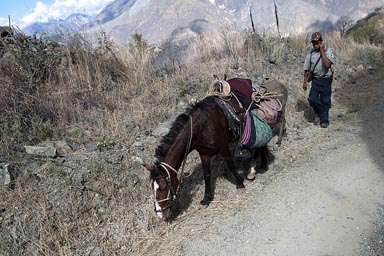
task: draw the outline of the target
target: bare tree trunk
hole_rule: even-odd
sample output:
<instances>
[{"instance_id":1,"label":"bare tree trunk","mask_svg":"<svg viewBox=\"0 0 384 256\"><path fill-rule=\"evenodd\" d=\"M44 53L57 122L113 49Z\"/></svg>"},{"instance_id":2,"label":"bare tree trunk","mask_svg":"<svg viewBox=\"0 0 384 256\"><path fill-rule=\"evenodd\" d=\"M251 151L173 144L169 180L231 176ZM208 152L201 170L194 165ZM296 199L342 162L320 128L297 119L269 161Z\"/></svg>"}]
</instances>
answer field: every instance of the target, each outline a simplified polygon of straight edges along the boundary
<instances>
[{"instance_id":1,"label":"bare tree trunk","mask_svg":"<svg viewBox=\"0 0 384 256\"><path fill-rule=\"evenodd\" d=\"M281 38L279 27L279 22L277 9L276 0L274 0L274 9L276 21L277 28L278 34L279 37Z\"/></svg>"},{"instance_id":2,"label":"bare tree trunk","mask_svg":"<svg viewBox=\"0 0 384 256\"><path fill-rule=\"evenodd\" d=\"M250 9L250 16L252 28L253 33L255 33L255 29L253 20L251 8Z\"/></svg>"}]
</instances>

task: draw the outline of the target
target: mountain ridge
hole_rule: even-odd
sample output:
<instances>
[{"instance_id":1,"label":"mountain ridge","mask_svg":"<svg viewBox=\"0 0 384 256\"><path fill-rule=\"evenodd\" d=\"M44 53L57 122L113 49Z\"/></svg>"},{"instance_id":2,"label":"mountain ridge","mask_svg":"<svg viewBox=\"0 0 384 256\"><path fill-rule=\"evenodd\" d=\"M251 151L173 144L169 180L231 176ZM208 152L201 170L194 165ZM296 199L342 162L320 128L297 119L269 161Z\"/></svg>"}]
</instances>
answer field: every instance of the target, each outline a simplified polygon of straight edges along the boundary
<instances>
[{"instance_id":1,"label":"mountain ridge","mask_svg":"<svg viewBox=\"0 0 384 256\"><path fill-rule=\"evenodd\" d=\"M276 8L279 21L279 31L283 37L296 34L309 33L315 30L326 32L333 29L338 18L342 16L350 17L353 21L357 21L383 5L382 1L376 0L363 1L359 0L324 0L320 1L306 0L295 0L288 3L282 0L271 1L267 0L252 1L248 0L191 0L187 2L178 0L117 0L107 5L96 17L88 17L88 22L83 26L92 31L101 27L113 40L123 43L129 42L134 33L142 34L144 39L151 43L158 44L175 37L182 37L181 35L177 35L178 31L184 31L190 29L191 33L187 33L186 39L205 33L216 33L226 28L241 30L251 27L250 12L251 11L256 29L259 34L277 35L274 1L276 4ZM204 21L204 25L196 30L197 21Z\"/></svg>"}]
</instances>

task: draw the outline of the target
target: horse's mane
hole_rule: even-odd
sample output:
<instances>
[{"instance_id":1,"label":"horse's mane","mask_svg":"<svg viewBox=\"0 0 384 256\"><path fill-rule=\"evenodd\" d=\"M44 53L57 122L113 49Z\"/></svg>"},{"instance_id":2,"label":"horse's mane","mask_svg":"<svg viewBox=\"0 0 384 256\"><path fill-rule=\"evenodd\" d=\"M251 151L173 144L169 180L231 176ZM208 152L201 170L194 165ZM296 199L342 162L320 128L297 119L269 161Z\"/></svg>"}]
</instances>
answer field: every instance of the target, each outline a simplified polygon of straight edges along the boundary
<instances>
[{"instance_id":1,"label":"horse's mane","mask_svg":"<svg viewBox=\"0 0 384 256\"><path fill-rule=\"evenodd\" d=\"M165 155L176 138L184 124L189 120L189 115L193 115L191 114L198 109L206 109L211 101L211 97L207 97L203 99L203 100L196 103L190 103L187 107L184 113L180 114L173 123L168 134L163 137L159 145L155 151L155 156L159 161L163 161L163 159Z\"/></svg>"}]
</instances>

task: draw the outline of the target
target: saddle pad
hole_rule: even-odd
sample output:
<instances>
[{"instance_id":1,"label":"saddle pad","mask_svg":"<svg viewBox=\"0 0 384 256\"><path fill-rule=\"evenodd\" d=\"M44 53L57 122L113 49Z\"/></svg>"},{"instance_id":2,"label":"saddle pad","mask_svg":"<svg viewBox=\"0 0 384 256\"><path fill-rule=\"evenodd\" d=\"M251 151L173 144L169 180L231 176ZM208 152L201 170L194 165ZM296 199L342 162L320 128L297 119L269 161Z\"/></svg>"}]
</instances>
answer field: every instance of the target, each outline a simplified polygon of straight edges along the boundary
<instances>
[{"instance_id":1,"label":"saddle pad","mask_svg":"<svg viewBox=\"0 0 384 256\"><path fill-rule=\"evenodd\" d=\"M264 120L270 125L274 125L280 122L282 114L281 110L281 106L278 101L279 100L273 99L266 99L262 101L260 101L257 105L257 112L259 117Z\"/></svg>"},{"instance_id":2,"label":"saddle pad","mask_svg":"<svg viewBox=\"0 0 384 256\"><path fill-rule=\"evenodd\" d=\"M272 131L269 125L262 119L258 115L256 110L251 110L253 111L248 112L246 117L246 121L242 137L240 143L243 147L251 149L255 148L259 148L267 145L272 138Z\"/></svg>"}]
</instances>

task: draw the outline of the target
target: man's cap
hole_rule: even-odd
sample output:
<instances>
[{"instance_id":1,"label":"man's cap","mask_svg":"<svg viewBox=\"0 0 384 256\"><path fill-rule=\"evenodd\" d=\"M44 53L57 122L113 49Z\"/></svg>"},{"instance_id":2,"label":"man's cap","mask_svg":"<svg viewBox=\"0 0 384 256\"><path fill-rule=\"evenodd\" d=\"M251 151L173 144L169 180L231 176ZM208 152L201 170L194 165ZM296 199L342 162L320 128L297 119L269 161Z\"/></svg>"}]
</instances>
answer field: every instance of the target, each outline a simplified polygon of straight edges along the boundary
<instances>
[{"instance_id":1,"label":"man's cap","mask_svg":"<svg viewBox=\"0 0 384 256\"><path fill-rule=\"evenodd\" d=\"M311 37L311 42L313 42L322 41L322 37L320 33L318 32L316 32L312 34Z\"/></svg>"}]
</instances>

